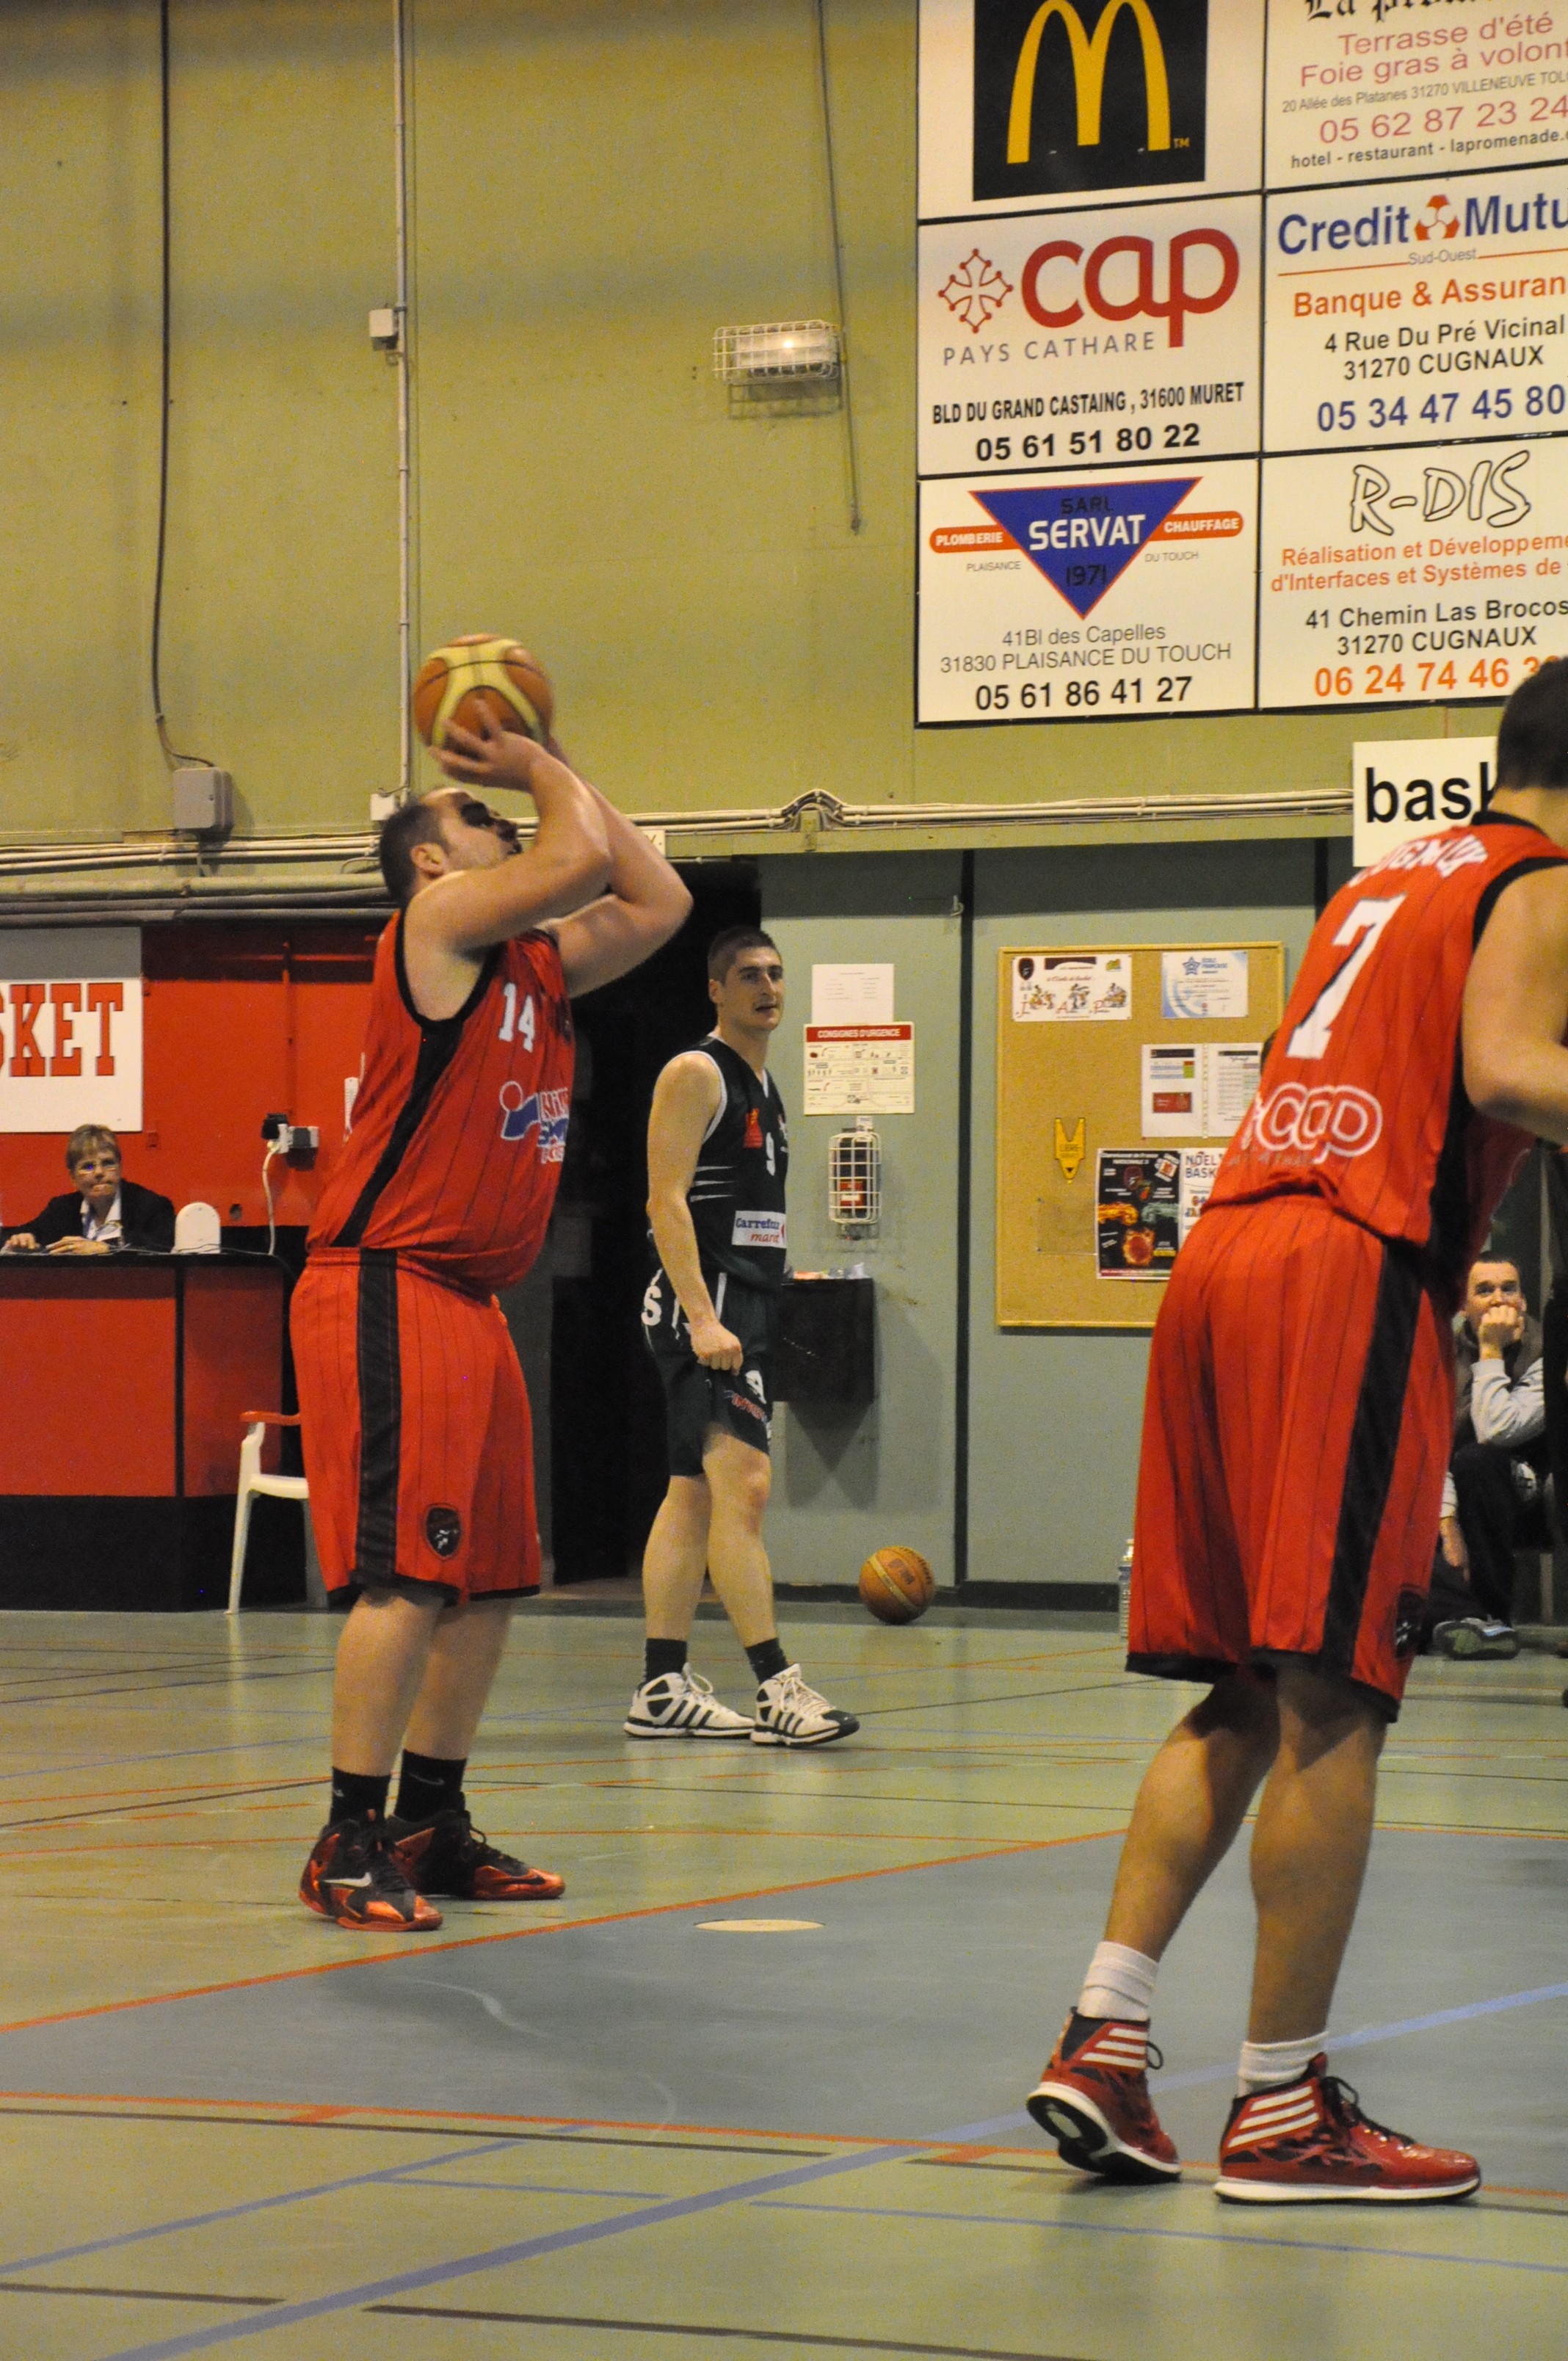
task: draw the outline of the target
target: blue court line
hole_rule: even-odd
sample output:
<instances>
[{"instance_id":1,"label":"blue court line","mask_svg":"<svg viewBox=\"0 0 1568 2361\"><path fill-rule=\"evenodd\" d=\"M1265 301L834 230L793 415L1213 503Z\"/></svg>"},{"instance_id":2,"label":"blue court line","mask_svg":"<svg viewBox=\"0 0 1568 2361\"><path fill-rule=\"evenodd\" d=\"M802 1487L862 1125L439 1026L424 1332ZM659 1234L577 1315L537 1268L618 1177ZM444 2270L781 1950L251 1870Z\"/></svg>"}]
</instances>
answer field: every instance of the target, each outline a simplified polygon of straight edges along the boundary
<instances>
[{"instance_id":1,"label":"blue court line","mask_svg":"<svg viewBox=\"0 0 1568 2361\"><path fill-rule=\"evenodd\" d=\"M1327 2048L1335 2052L1373 2045L1389 2039L1464 2022L1542 2002L1568 1997L1568 1982L1449 2008L1415 2018L1327 2037ZM1151 2088L1162 2093L1204 2085L1234 2077L1236 2070L1234 2061L1173 2075L1151 2077Z\"/></svg>"},{"instance_id":2,"label":"blue court line","mask_svg":"<svg viewBox=\"0 0 1568 2361\"><path fill-rule=\"evenodd\" d=\"M272 1741L250 1741L161 1752L129 1757L115 1756L0 1773L0 1783L27 1778L52 1778L91 1769L127 1767L170 1760L214 1756L227 1752L258 1751L289 1745L306 1746L312 1741L305 1738L282 1738Z\"/></svg>"},{"instance_id":3,"label":"blue court line","mask_svg":"<svg viewBox=\"0 0 1568 2361\"><path fill-rule=\"evenodd\" d=\"M576 2198L655 2201L658 2192L611 2188L594 2189L515 2180L496 2181L445 2178L427 2173L411 2172L400 2176L400 2185L445 2188L459 2191L477 2190L528 2196L544 2194Z\"/></svg>"},{"instance_id":4,"label":"blue court line","mask_svg":"<svg viewBox=\"0 0 1568 2361\"><path fill-rule=\"evenodd\" d=\"M399 2181L423 2163L457 2161L513 2148L516 2143L509 2139L492 2140L450 2156L416 2159L407 2165L390 2167L161 2223L25 2257L0 2267L0 2278L227 2221L363 2186Z\"/></svg>"},{"instance_id":5,"label":"blue court line","mask_svg":"<svg viewBox=\"0 0 1568 2361\"><path fill-rule=\"evenodd\" d=\"M834 2158L696 2195L654 2203L602 2221L516 2241L472 2256L432 2264L314 2299L270 2307L265 2315L225 2322L106 2356L108 2361L170 2361L269 2329L305 2322L620 2235L773 2194L777 2191L905 2158L920 2151L920 2143L884 2146L848 2158Z\"/></svg>"},{"instance_id":6,"label":"blue court line","mask_svg":"<svg viewBox=\"0 0 1568 2361\"><path fill-rule=\"evenodd\" d=\"M837 2205L759 2199L759 2209L996 2226L1049 2234L1065 2233L1214 2245L1256 2246L1289 2252L1327 2253L1440 2264L1457 2264L1496 2269L1568 2277L1568 2263L1513 2261L1492 2257L1293 2238L1271 2237L1254 2233L1190 2231L1117 2223L1034 2219L890 2207Z\"/></svg>"},{"instance_id":7,"label":"blue court line","mask_svg":"<svg viewBox=\"0 0 1568 2361\"><path fill-rule=\"evenodd\" d=\"M166 2361L280 2326L357 2306L729 2204L759 2202L781 2190L904 2158L927 2147L977 2145L1030 2121L1021 2110L949 2130L928 2141L890 2145L691 2197L655 2203L621 2215L518 2242L294 2305L273 2306L267 2313L106 2356L106 2361ZM1338 2046L1361 2045L1568 1994L1566 1984L1491 1999L1344 2037ZM159 2225L67 2251L68 2256L129 2243L328 2192L331 2188L403 2179L418 2164L227 2209L222 2214ZM1235 2070L1229 2062L1168 2079L1161 2088L1187 2087L1221 2080ZM0 2268L5 2277L64 2258L65 2255L36 2257ZM1200 2238L1215 2234L1162 2232L1161 2236Z\"/></svg>"}]
</instances>

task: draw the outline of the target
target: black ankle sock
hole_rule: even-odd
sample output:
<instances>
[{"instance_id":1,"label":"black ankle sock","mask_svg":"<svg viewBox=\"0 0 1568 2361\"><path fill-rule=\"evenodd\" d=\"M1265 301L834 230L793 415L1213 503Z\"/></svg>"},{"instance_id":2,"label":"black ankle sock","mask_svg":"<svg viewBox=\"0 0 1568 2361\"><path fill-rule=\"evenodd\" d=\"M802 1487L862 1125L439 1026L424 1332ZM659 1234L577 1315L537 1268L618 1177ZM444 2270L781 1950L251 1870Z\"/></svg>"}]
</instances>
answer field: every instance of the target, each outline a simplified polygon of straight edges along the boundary
<instances>
[{"instance_id":1,"label":"black ankle sock","mask_svg":"<svg viewBox=\"0 0 1568 2361\"><path fill-rule=\"evenodd\" d=\"M334 1766L331 1773L332 1789L329 1818L332 1824L346 1820L367 1823L385 1820L389 1775L355 1774Z\"/></svg>"},{"instance_id":2,"label":"black ankle sock","mask_svg":"<svg viewBox=\"0 0 1568 2361\"><path fill-rule=\"evenodd\" d=\"M775 1636L747 1648L746 1653L753 1673L760 1685L788 1669L789 1660Z\"/></svg>"},{"instance_id":3,"label":"black ankle sock","mask_svg":"<svg viewBox=\"0 0 1568 2361\"><path fill-rule=\"evenodd\" d=\"M662 1675L680 1673L685 1669L689 1644L682 1639L656 1639L649 1637L645 1641L644 1684Z\"/></svg>"},{"instance_id":4,"label":"black ankle sock","mask_svg":"<svg viewBox=\"0 0 1568 2361\"><path fill-rule=\"evenodd\" d=\"M417 1821L428 1820L442 1811L464 1809L463 1784L466 1759L455 1760L426 1757L405 1747L401 1757L400 1774L395 1810L398 1818Z\"/></svg>"}]
</instances>

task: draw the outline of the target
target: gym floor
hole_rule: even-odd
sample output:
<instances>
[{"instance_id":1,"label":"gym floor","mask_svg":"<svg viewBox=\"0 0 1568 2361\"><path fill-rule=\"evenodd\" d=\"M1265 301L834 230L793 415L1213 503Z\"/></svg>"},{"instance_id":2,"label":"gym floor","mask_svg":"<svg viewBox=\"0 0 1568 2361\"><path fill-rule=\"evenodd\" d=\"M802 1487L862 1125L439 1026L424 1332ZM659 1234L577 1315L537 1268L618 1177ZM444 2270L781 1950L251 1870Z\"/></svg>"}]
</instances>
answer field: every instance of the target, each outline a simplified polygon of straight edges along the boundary
<instances>
[{"instance_id":1,"label":"gym floor","mask_svg":"<svg viewBox=\"0 0 1568 2361\"><path fill-rule=\"evenodd\" d=\"M323 1617L0 1617L0 1775L10 1938L0 1960L0 2351L37 2361L148 2361L248 2341L286 2361L356 2361L397 2345L428 2361L941 2355L970 2361L1298 2361L1387 2353L1555 2360L1568 2316L1568 1727L1560 1663L1420 1664L1387 1752L1373 1869L1336 2008L1334 2061L1377 2118L1479 2154L1487 2187L1461 2208L1230 2210L1209 2189L1242 2026L1251 1916L1239 1853L1198 1906L1162 1978L1157 2100L1189 2168L1175 2190L1108 2191L1064 2169L1019 2107L1075 1992L1142 1766L1189 1693L1126 1676L1106 1620L938 1608L913 1630L883 1631L851 1608L785 1606L783 1629L813 1682L864 1718L858 1740L816 1755L625 1741L620 1729L641 1644L630 1600L552 1598L523 1610L469 1780L474 1816L494 1839L566 1873L567 1898L543 1907L449 1905L442 1932L419 1941L347 1936L297 1905L294 1882L323 1810L323 1752L334 1625ZM742 1703L744 1659L705 1609L693 1664Z\"/></svg>"}]
</instances>

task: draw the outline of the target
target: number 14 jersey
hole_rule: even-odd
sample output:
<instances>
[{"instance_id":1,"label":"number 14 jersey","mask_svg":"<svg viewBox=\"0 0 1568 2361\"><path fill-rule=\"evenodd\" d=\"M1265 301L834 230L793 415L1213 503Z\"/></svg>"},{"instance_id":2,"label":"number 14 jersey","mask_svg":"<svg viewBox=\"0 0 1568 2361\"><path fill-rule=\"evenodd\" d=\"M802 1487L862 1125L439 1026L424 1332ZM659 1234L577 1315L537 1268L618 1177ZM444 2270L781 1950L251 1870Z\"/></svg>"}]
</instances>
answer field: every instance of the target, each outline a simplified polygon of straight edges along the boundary
<instances>
[{"instance_id":1,"label":"number 14 jersey","mask_svg":"<svg viewBox=\"0 0 1568 2361\"><path fill-rule=\"evenodd\" d=\"M1314 930L1251 1107L1226 1155L1209 1202L1214 1207L1295 1193L1311 1193L1376 1235L1413 1246L1456 1290L1484 1239L1492 1213L1530 1144L1530 1134L1476 1115L1464 1093L1461 1057L1462 1002L1475 949L1500 895L1516 878L1568 860L1540 829L1509 815L1490 812L1470 826L1400 846L1335 895Z\"/></svg>"}]
</instances>

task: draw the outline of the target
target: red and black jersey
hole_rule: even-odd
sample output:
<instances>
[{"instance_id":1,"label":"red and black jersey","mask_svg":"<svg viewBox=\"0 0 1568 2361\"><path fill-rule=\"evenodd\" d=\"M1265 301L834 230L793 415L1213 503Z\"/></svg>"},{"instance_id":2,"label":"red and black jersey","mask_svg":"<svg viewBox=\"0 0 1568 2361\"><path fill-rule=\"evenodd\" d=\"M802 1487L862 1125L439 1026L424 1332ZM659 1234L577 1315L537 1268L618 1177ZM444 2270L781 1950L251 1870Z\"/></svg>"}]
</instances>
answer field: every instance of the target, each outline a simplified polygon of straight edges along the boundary
<instances>
[{"instance_id":1,"label":"red and black jersey","mask_svg":"<svg viewBox=\"0 0 1568 2361\"><path fill-rule=\"evenodd\" d=\"M570 1008L557 944L549 932L532 932L492 948L466 1004L449 1020L423 1019L412 1005L403 960L403 913L385 929L378 949L363 1069L349 1139L322 1197L309 1236L311 1251L393 1252L411 1268L484 1295L520 1280L535 1260L549 1221L565 1155L575 1056Z\"/></svg>"},{"instance_id":2,"label":"red and black jersey","mask_svg":"<svg viewBox=\"0 0 1568 2361\"><path fill-rule=\"evenodd\" d=\"M1227 1153L1209 1202L1214 1207L1307 1191L1386 1239L1406 1241L1455 1285L1484 1242L1490 1217L1530 1142L1529 1134L1476 1115L1464 1093L1461 1060L1463 998L1475 948L1500 894L1518 877L1568 860L1533 824L1492 812L1472 825L1400 846L1338 893L1315 928L1251 1108Z\"/></svg>"}]
</instances>

